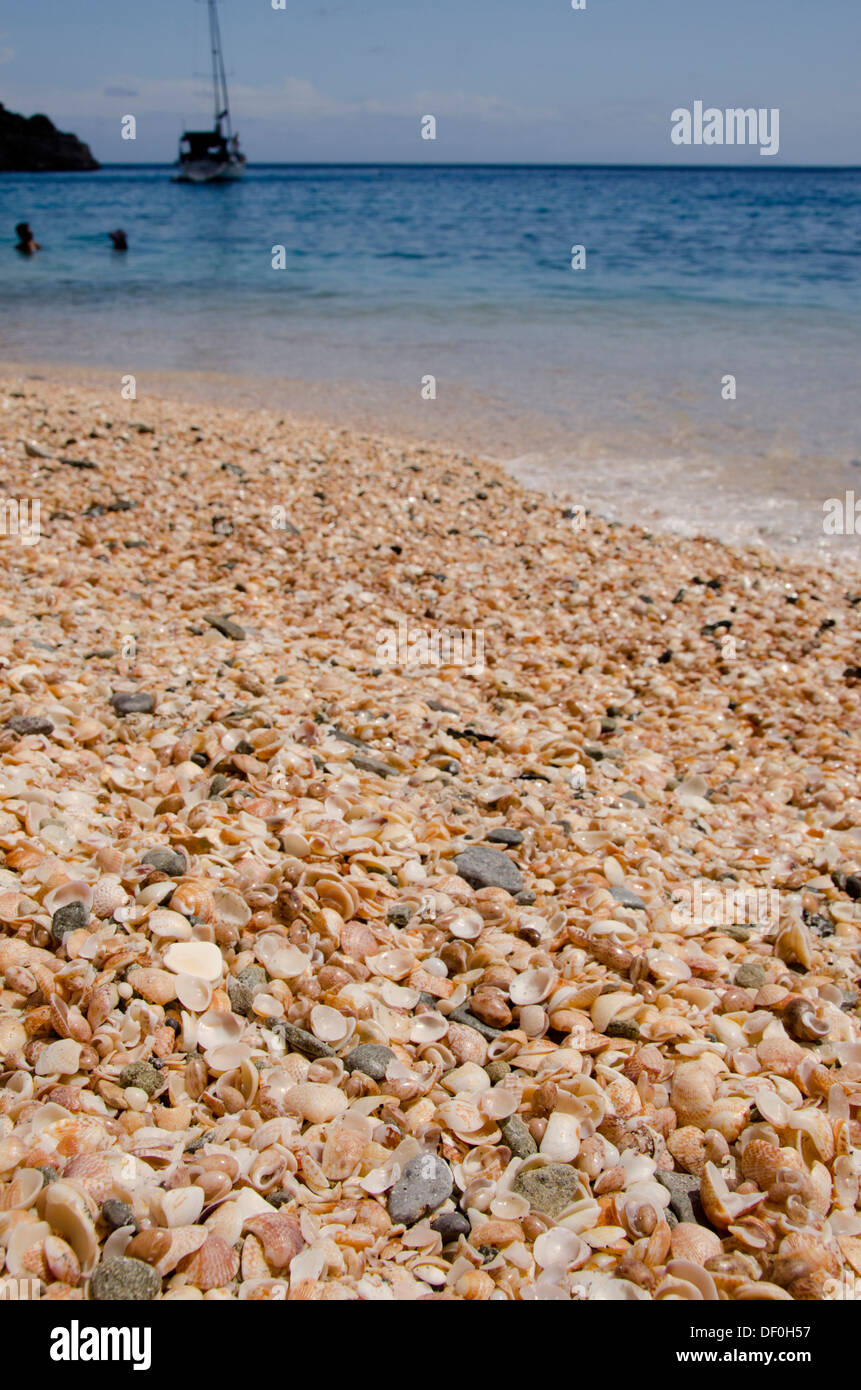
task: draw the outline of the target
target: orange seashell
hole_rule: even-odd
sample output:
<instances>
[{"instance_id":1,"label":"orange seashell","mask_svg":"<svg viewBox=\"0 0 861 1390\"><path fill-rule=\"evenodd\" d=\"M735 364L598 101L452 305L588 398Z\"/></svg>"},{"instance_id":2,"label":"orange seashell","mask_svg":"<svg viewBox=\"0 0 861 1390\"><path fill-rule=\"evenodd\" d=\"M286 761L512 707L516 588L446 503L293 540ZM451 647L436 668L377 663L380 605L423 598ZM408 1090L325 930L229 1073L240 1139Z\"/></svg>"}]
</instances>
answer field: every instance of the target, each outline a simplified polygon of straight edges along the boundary
<instances>
[{"instance_id":1,"label":"orange seashell","mask_svg":"<svg viewBox=\"0 0 861 1390\"><path fill-rule=\"evenodd\" d=\"M781 1169L790 1168L799 1171L803 1169L800 1155L792 1149L782 1149L761 1139L754 1139L747 1144L741 1157L741 1170L744 1178L754 1181L758 1189L767 1190L776 1182Z\"/></svg>"},{"instance_id":2,"label":"orange seashell","mask_svg":"<svg viewBox=\"0 0 861 1390\"><path fill-rule=\"evenodd\" d=\"M204 1226L186 1225L166 1230L159 1228L144 1231L133 1237L125 1251L126 1256L140 1259L149 1264L163 1277L176 1269L180 1262L200 1250L209 1236Z\"/></svg>"},{"instance_id":3,"label":"orange seashell","mask_svg":"<svg viewBox=\"0 0 861 1390\"><path fill-rule=\"evenodd\" d=\"M254 1216L245 1221L245 1228L260 1239L268 1265L277 1270L286 1268L290 1262L301 1250L305 1244L297 1218L289 1215L279 1212Z\"/></svg>"},{"instance_id":4,"label":"orange seashell","mask_svg":"<svg viewBox=\"0 0 861 1390\"><path fill-rule=\"evenodd\" d=\"M697 1224L689 1222L682 1222L672 1229L670 1239L672 1258L678 1260L686 1260L702 1266L706 1260L716 1257L722 1253L721 1239L713 1232Z\"/></svg>"},{"instance_id":5,"label":"orange seashell","mask_svg":"<svg viewBox=\"0 0 861 1390\"><path fill-rule=\"evenodd\" d=\"M82 1154L95 1154L105 1147L105 1134L104 1121L84 1114L79 1114L56 1123L51 1129L57 1141L57 1151L61 1156L71 1157Z\"/></svg>"},{"instance_id":6,"label":"orange seashell","mask_svg":"<svg viewBox=\"0 0 861 1390\"><path fill-rule=\"evenodd\" d=\"M716 1077L709 1069L695 1062L684 1062L677 1067L673 1079L671 1095L671 1103L681 1126L692 1125L704 1130L709 1127L717 1085Z\"/></svg>"},{"instance_id":7,"label":"orange seashell","mask_svg":"<svg viewBox=\"0 0 861 1390\"><path fill-rule=\"evenodd\" d=\"M260 1279L270 1279L271 1272L265 1258L262 1245L255 1235L248 1235L244 1242L241 1259L241 1270L243 1282L249 1282Z\"/></svg>"},{"instance_id":8,"label":"orange seashell","mask_svg":"<svg viewBox=\"0 0 861 1390\"><path fill-rule=\"evenodd\" d=\"M64 1168L63 1178L72 1180L100 1206L111 1194L114 1183L114 1178L108 1165L103 1159L93 1154L82 1154L74 1157Z\"/></svg>"},{"instance_id":9,"label":"orange seashell","mask_svg":"<svg viewBox=\"0 0 861 1390\"><path fill-rule=\"evenodd\" d=\"M180 882L170 897L170 909L188 917L194 916L201 922L212 922L215 918L215 909L211 892L200 880L187 879Z\"/></svg>"},{"instance_id":10,"label":"orange seashell","mask_svg":"<svg viewBox=\"0 0 861 1390\"><path fill-rule=\"evenodd\" d=\"M705 1213L711 1224L719 1229L726 1230L732 1224L763 1201L765 1194L760 1192L750 1193L730 1192L726 1180L713 1163L707 1161L700 1182L700 1197Z\"/></svg>"},{"instance_id":11,"label":"orange seashell","mask_svg":"<svg viewBox=\"0 0 861 1390\"><path fill-rule=\"evenodd\" d=\"M360 922L351 922L346 924L341 932L340 949L343 954L353 960L363 960L377 951L378 943L369 928Z\"/></svg>"},{"instance_id":12,"label":"orange seashell","mask_svg":"<svg viewBox=\"0 0 861 1390\"><path fill-rule=\"evenodd\" d=\"M204 1292L217 1288L221 1288L232 1283L239 1271L239 1258L232 1246L219 1235L207 1235L206 1239L197 1251L180 1260L180 1270L186 1277L186 1282L193 1285Z\"/></svg>"},{"instance_id":13,"label":"orange seashell","mask_svg":"<svg viewBox=\"0 0 861 1390\"><path fill-rule=\"evenodd\" d=\"M756 1054L764 1072L772 1072L784 1077L791 1077L794 1071L807 1055L804 1049L786 1035L765 1038L757 1045Z\"/></svg>"},{"instance_id":14,"label":"orange seashell","mask_svg":"<svg viewBox=\"0 0 861 1390\"><path fill-rule=\"evenodd\" d=\"M73 1287L80 1283L81 1273L80 1262L69 1244L61 1238L53 1235L44 1240L43 1250L44 1258L49 1274L56 1280Z\"/></svg>"}]
</instances>

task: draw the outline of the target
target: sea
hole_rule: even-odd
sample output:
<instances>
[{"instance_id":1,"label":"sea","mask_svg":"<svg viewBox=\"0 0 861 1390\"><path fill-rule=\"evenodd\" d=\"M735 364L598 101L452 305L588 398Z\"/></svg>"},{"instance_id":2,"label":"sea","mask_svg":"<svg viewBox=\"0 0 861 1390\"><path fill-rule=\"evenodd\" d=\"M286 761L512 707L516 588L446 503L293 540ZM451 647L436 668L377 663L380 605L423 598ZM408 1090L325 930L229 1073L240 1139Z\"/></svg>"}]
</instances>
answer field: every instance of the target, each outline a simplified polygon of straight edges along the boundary
<instances>
[{"instance_id":1,"label":"sea","mask_svg":"<svg viewBox=\"0 0 861 1390\"><path fill-rule=\"evenodd\" d=\"M251 166L242 182L200 187L174 184L169 166L112 166L95 173L0 176L0 366L40 376L98 380L117 393L122 376L135 375L139 400L151 392L271 408L368 432L446 444L502 461L522 480L608 517L795 554L825 553L849 564L861 555L861 533L830 534L825 529L830 500L861 497L861 169L763 167ZM13 252L14 224L29 219L44 250L28 261ZM114 253L106 232L121 226L128 234L129 252Z\"/></svg>"}]
</instances>

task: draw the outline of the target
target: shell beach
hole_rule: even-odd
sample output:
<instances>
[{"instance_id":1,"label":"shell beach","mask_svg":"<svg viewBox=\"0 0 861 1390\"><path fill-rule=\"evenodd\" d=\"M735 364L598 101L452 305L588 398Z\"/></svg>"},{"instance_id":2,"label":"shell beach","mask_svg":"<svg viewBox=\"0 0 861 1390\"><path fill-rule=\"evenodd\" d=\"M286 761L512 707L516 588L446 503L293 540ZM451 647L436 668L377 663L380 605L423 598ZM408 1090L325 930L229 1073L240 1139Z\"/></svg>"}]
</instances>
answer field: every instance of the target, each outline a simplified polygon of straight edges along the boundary
<instances>
[{"instance_id":1,"label":"shell beach","mask_svg":"<svg viewBox=\"0 0 861 1390\"><path fill-rule=\"evenodd\" d=\"M0 1281L28 1280L44 1300L823 1300L861 1274L859 1187L861 868L859 574L617 525L524 489L482 458L249 413L8 379L0 387L0 461L6 498L39 500L38 542L7 532L0 540ZM462 647L412 637L467 633Z\"/></svg>"}]
</instances>

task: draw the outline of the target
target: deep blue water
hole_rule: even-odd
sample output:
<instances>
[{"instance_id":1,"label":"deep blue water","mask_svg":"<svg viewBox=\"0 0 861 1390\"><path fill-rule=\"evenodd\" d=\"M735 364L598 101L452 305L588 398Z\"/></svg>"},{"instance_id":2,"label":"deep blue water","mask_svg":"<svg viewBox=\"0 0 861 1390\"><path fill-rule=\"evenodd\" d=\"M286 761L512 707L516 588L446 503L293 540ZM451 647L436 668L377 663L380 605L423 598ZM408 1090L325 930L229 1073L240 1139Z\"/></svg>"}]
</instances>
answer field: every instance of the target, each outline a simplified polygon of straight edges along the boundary
<instances>
[{"instance_id":1,"label":"deep blue water","mask_svg":"<svg viewBox=\"0 0 861 1390\"><path fill-rule=\"evenodd\" d=\"M242 183L205 187L174 185L167 167L136 166L75 175L0 175L0 359L105 365L125 371L167 368L358 384L366 382L413 399L426 372L440 381L437 421L447 399L473 400L492 444L500 417L509 423L499 451L526 452L520 418L540 416L548 435L539 446L564 457L690 458L690 475L712 458L741 473L777 452L786 490L827 466L839 471L861 456L858 403L861 321L861 169L346 166L251 166ZM28 218L44 250L28 262L12 251L14 223ZM124 226L132 247L126 256L112 252L106 231ZM719 391L724 373L737 375L738 399L729 410ZM573 244L586 246L586 270L570 269ZM272 247L286 247L286 270L272 270ZM626 484L636 501L639 484L635 475Z\"/></svg>"}]
</instances>

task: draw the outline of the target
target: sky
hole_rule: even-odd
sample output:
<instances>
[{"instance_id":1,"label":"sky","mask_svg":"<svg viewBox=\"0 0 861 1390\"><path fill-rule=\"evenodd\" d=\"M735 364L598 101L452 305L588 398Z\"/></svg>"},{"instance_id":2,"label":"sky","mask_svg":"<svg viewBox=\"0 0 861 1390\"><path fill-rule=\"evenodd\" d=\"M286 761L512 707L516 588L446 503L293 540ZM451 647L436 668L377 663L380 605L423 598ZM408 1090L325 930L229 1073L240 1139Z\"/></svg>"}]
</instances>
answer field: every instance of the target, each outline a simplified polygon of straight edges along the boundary
<instances>
[{"instance_id":1,"label":"sky","mask_svg":"<svg viewBox=\"0 0 861 1390\"><path fill-rule=\"evenodd\" d=\"M575 11L568 0L287 0L285 10L273 10L273 0L219 0L233 117L250 161L576 163L861 164L860 0L585 0L585 9ZM206 5L196 0L43 0L37 5L10 1L0 7L0 101L13 112L42 112L89 143L100 162L170 162L183 126L210 125ZM670 141L671 113L696 101L722 109L737 106L779 109L779 154L763 159L758 147L678 146ZM426 114L437 118L436 141L422 140L419 123ZM121 139L122 117L136 116L136 140Z\"/></svg>"}]
</instances>

